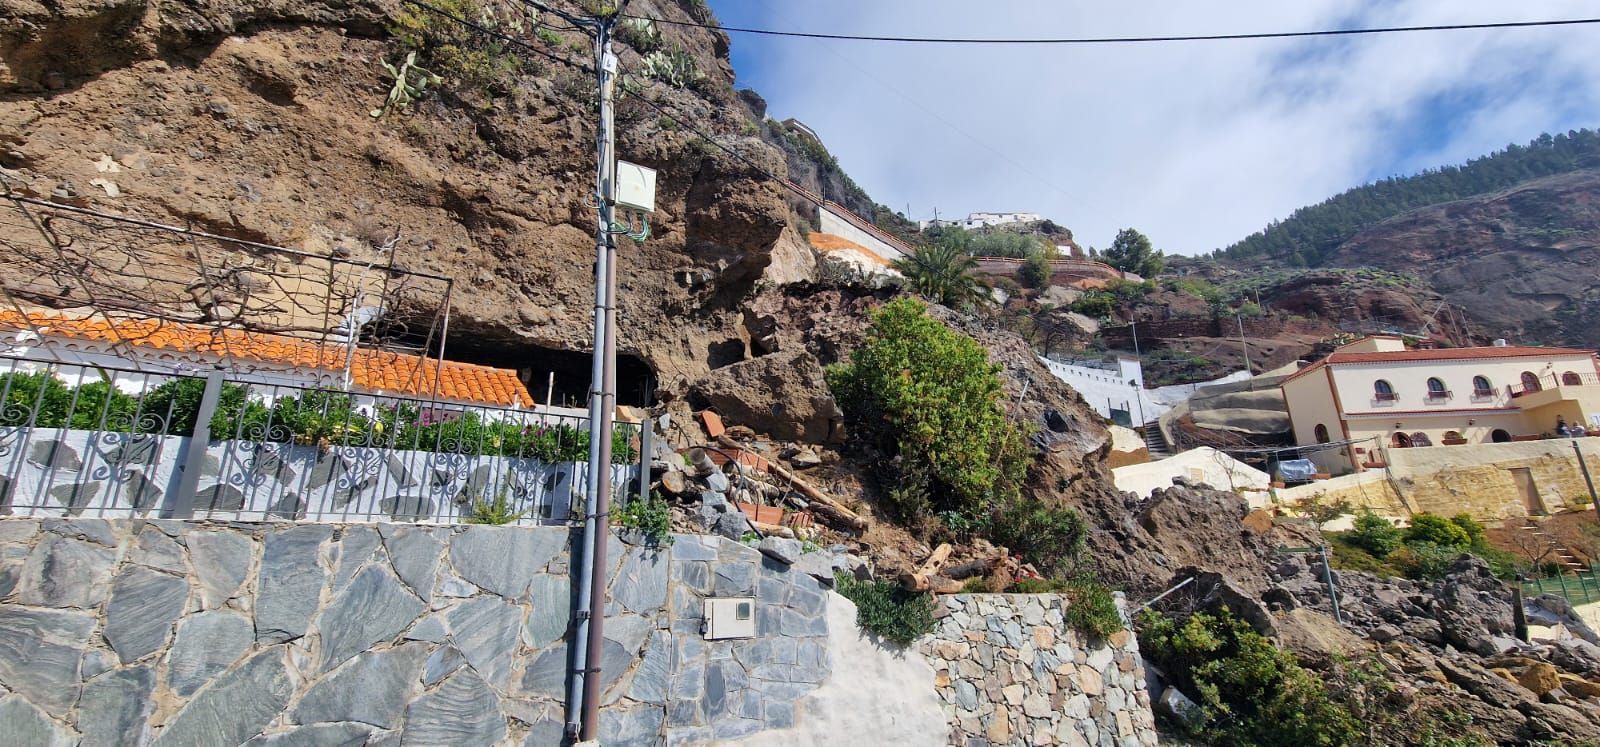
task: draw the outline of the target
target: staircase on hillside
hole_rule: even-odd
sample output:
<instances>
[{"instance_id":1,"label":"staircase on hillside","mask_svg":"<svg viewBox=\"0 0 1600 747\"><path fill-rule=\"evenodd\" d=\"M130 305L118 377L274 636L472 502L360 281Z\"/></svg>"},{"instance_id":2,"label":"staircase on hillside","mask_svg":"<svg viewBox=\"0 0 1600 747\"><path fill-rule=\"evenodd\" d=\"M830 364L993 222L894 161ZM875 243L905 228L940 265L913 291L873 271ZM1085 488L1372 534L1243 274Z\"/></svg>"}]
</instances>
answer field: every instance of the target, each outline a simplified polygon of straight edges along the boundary
<instances>
[{"instance_id":1,"label":"staircase on hillside","mask_svg":"<svg viewBox=\"0 0 1600 747\"><path fill-rule=\"evenodd\" d=\"M1561 567L1563 571L1580 572L1586 570L1586 566L1572 550L1564 545L1553 535L1544 530L1537 521L1532 518L1527 518L1524 524L1520 529L1533 535L1541 545L1550 549L1549 558Z\"/></svg>"},{"instance_id":2,"label":"staircase on hillside","mask_svg":"<svg viewBox=\"0 0 1600 747\"><path fill-rule=\"evenodd\" d=\"M1142 430L1150 460L1155 461L1173 456L1175 452L1168 444L1162 432L1157 419L1144 423Z\"/></svg>"}]
</instances>

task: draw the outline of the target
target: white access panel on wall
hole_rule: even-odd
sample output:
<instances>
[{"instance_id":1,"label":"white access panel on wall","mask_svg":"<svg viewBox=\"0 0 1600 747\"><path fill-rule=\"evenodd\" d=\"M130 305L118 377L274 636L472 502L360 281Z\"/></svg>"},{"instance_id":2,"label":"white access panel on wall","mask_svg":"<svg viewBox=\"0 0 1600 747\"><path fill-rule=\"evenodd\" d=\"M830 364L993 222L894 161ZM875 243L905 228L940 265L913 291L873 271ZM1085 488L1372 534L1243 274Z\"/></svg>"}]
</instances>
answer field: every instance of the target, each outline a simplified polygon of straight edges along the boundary
<instances>
[{"instance_id":1,"label":"white access panel on wall","mask_svg":"<svg viewBox=\"0 0 1600 747\"><path fill-rule=\"evenodd\" d=\"M656 188L656 171L648 167L619 160L616 164L616 170L613 200L618 207L647 214L653 213Z\"/></svg>"},{"instance_id":2,"label":"white access panel on wall","mask_svg":"<svg viewBox=\"0 0 1600 747\"><path fill-rule=\"evenodd\" d=\"M737 638L754 638L756 631L754 609L756 601L752 598L736 597L738 598L708 598L704 600L704 631L706 639L711 640Z\"/></svg>"}]
</instances>

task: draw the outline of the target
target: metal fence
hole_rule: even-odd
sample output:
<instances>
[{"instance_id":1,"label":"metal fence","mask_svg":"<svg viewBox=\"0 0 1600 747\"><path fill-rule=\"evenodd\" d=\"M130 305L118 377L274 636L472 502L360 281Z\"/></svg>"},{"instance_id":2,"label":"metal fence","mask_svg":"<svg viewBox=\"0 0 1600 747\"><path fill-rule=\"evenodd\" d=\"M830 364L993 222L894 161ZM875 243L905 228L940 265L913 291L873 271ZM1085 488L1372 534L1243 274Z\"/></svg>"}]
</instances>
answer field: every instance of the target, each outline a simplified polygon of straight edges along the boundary
<instances>
[{"instance_id":1,"label":"metal fence","mask_svg":"<svg viewBox=\"0 0 1600 747\"><path fill-rule=\"evenodd\" d=\"M219 372L198 376L0 358L0 514L254 520L464 522L495 514L522 523L564 523L582 512L573 508L587 491L588 419L547 412L338 391L267 380L234 380ZM621 486L636 474L640 436L637 426L619 423L613 434L612 481Z\"/></svg>"},{"instance_id":2,"label":"metal fence","mask_svg":"<svg viewBox=\"0 0 1600 747\"><path fill-rule=\"evenodd\" d=\"M1536 596L1543 594L1554 594L1564 597L1573 605L1580 605L1600 601L1600 578L1594 570L1566 574L1560 574L1549 577L1522 580L1525 595Z\"/></svg>"}]
</instances>

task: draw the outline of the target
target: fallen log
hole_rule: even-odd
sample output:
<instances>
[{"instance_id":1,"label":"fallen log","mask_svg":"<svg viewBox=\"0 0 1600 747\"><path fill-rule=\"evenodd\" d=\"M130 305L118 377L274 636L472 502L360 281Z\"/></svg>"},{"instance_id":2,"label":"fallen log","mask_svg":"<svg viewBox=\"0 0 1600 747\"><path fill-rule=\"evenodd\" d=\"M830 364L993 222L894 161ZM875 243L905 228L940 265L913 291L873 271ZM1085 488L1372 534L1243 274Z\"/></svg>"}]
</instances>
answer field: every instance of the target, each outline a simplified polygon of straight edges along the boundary
<instances>
[{"instance_id":1,"label":"fallen log","mask_svg":"<svg viewBox=\"0 0 1600 747\"><path fill-rule=\"evenodd\" d=\"M990 558L981 558L951 565L942 570L942 574L952 579L961 580L972 577L986 575L996 566L1000 558L998 555Z\"/></svg>"},{"instance_id":2,"label":"fallen log","mask_svg":"<svg viewBox=\"0 0 1600 747\"><path fill-rule=\"evenodd\" d=\"M867 522L858 515L786 469L769 461L769 469L776 477L791 482L795 490L806 497L810 504L808 510L830 524L856 530L864 530ZM717 439L719 444L731 449L743 447L725 435Z\"/></svg>"}]
</instances>

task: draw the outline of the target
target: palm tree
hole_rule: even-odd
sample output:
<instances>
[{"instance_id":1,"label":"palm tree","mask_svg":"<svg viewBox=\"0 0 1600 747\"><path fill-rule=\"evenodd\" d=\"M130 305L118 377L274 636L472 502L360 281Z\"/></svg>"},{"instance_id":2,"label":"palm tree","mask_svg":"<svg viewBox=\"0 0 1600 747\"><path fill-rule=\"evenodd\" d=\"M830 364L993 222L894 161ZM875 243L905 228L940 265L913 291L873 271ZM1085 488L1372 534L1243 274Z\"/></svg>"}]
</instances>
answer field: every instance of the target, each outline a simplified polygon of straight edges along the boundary
<instances>
[{"instance_id":1,"label":"palm tree","mask_svg":"<svg viewBox=\"0 0 1600 747\"><path fill-rule=\"evenodd\" d=\"M959 308L986 298L987 286L975 277L976 262L957 241L941 241L919 248L914 254L895 260L893 267L906 277L909 287L923 297L951 308Z\"/></svg>"}]
</instances>

